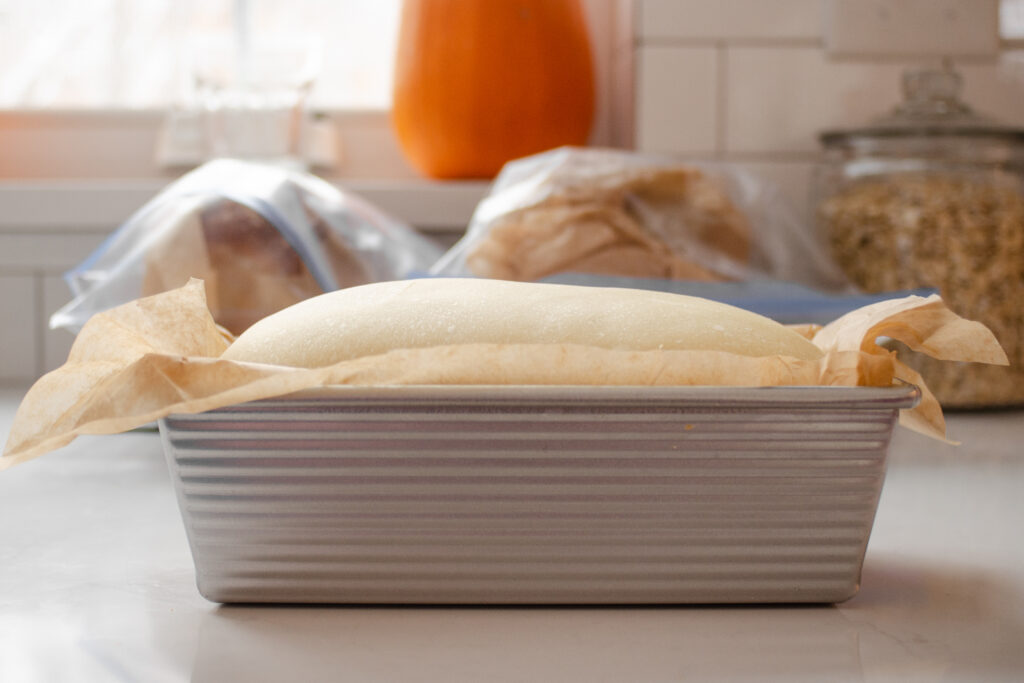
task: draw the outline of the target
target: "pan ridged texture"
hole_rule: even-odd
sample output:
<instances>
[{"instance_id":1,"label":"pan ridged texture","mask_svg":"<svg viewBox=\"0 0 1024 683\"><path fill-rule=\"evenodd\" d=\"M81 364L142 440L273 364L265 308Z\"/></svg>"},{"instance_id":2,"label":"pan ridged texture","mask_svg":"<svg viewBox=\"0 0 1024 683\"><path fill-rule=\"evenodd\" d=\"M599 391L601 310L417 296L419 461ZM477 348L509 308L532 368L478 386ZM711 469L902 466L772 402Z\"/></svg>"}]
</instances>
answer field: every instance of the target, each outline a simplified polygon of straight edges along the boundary
<instances>
[{"instance_id":1,"label":"pan ridged texture","mask_svg":"<svg viewBox=\"0 0 1024 683\"><path fill-rule=\"evenodd\" d=\"M195 560L200 591L211 600L225 602L494 603L835 602L854 595L884 475L885 455L897 409L913 403L911 388L807 388L454 387L342 388L162 419L161 430Z\"/></svg>"}]
</instances>

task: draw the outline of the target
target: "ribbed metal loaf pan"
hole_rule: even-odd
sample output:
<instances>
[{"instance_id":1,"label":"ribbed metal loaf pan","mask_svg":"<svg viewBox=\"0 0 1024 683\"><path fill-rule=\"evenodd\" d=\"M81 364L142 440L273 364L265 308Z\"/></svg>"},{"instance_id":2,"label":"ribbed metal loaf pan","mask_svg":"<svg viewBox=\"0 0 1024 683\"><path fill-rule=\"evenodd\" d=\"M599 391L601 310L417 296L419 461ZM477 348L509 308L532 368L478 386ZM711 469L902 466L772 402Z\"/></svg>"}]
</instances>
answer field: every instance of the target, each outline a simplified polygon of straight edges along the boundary
<instances>
[{"instance_id":1,"label":"ribbed metal loaf pan","mask_svg":"<svg viewBox=\"0 0 1024 683\"><path fill-rule=\"evenodd\" d=\"M884 476L886 453L898 409L915 404L917 388L804 388L450 387L334 388L160 420L160 428L203 595L216 602L407 603L651 603L837 602L854 595Z\"/></svg>"}]
</instances>

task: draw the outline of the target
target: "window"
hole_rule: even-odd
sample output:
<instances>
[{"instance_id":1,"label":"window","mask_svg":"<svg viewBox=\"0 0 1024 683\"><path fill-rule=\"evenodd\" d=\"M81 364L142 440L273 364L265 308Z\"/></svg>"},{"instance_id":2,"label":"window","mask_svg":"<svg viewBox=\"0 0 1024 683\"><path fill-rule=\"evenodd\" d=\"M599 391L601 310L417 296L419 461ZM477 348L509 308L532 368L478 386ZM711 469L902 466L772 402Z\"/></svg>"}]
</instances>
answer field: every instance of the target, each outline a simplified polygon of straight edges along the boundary
<instances>
[{"instance_id":1,"label":"window","mask_svg":"<svg viewBox=\"0 0 1024 683\"><path fill-rule=\"evenodd\" d=\"M211 82L223 88L245 82L259 86L297 86L311 81L310 106L323 109L387 109L389 98L392 60L401 0L71 0L0 0L0 109L160 109L173 105L194 104Z\"/></svg>"},{"instance_id":2,"label":"window","mask_svg":"<svg viewBox=\"0 0 1024 683\"><path fill-rule=\"evenodd\" d=\"M283 150L329 172L378 177L413 176L389 136L387 113L401 0L8 0L0 0L0 147L0 178L92 178L166 177L223 152L271 158ZM264 133L273 129L276 140Z\"/></svg>"},{"instance_id":3,"label":"window","mask_svg":"<svg viewBox=\"0 0 1024 683\"><path fill-rule=\"evenodd\" d=\"M318 172L335 178L408 180L419 177L405 162L392 136L388 119L392 64L402 0L31 0L0 0L0 149L0 179L81 179L166 178L199 161L197 137L207 134L200 120L207 104L222 107L225 97L249 97L225 91L225 84L259 79L267 99L300 93L309 113L303 138L304 156ZM583 0L591 28L598 82L598 107L592 140L601 145L612 141L609 84L613 46L629 44L613 34L630 0ZM301 85L311 81L308 93Z\"/></svg>"}]
</instances>

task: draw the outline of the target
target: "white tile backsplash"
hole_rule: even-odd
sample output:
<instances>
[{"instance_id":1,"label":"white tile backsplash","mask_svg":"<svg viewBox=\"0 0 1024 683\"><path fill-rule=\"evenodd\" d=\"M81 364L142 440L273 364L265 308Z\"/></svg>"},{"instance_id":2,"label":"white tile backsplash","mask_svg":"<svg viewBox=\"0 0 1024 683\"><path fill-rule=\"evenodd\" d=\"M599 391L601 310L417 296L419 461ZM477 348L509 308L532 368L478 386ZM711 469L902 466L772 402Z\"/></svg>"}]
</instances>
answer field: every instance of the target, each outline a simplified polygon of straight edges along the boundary
<instances>
[{"instance_id":1,"label":"white tile backsplash","mask_svg":"<svg viewBox=\"0 0 1024 683\"><path fill-rule=\"evenodd\" d=\"M642 0L638 6L638 28L640 39L693 39L704 40L727 39L760 39L815 40L821 36L822 18L822 6L820 0Z\"/></svg>"},{"instance_id":2,"label":"white tile backsplash","mask_svg":"<svg viewBox=\"0 0 1024 683\"><path fill-rule=\"evenodd\" d=\"M36 377L39 349L37 335L39 316L37 308L36 283L33 275L0 275L0 359L0 381L5 383L25 381Z\"/></svg>"},{"instance_id":3,"label":"white tile backsplash","mask_svg":"<svg viewBox=\"0 0 1024 683\"><path fill-rule=\"evenodd\" d=\"M636 115L631 136L642 150L684 153L711 153L723 159L785 161L812 159L821 150L816 137L821 130L862 125L888 112L901 101L901 77L904 69L938 63L941 56L970 52L974 57L954 59L953 66L965 79L964 98L974 108L1008 124L1024 126L1024 51L1007 42L994 57L977 57L991 48L996 32L996 0L849 0L635 0ZM887 18L895 33L881 45L843 56L829 55L827 44L830 13L856 5L852 11ZM960 27L939 40L924 20L929 16L944 26ZM914 33L915 45L895 45L900 31Z\"/></svg>"},{"instance_id":4,"label":"white tile backsplash","mask_svg":"<svg viewBox=\"0 0 1024 683\"><path fill-rule=\"evenodd\" d=\"M635 144L638 149L682 153L715 152L717 145L717 124L720 114L718 105L719 51L713 47L673 47L649 46L640 48L636 65L636 129Z\"/></svg>"},{"instance_id":5,"label":"white tile backsplash","mask_svg":"<svg viewBox=\"0 0 1024 683\"><path fill-rule=\"evenodd\" d=\"M1009 50L1003 52L996 63L965 63L956 67L964 79L964 99L979 112L995 118L1003 123L1024 128L1024 50Z\"/></svg>"},{"instance_id":6,"label":"white tile backsplash","mask_svg":"<svg viewBox=\"0 0 1024 683\"><path fill-rule=\"evenodd\" d=\"M725 150L730 153L771 153L816 152L819 148L816 136L822 129L860 125L894 107L900 101L900 75L904 65L893 62L830 62L822 49L813 47L757 47L738 46L728 48L726 58L726 111L720 122L724 127Z\"/></svg>"},{"instance_id":7,"label":"white tile backsplash","mask_svg":"<svg viewBox=\"0 0 1024 683\"><path fill-rule=\"evenodd\" d=\"M830 55L857 56L929 56L939 54L947 56L995 56L999 48L998 21L998 0L850 0L823 0L826 47Z\"/></svg>"}]
</instances>

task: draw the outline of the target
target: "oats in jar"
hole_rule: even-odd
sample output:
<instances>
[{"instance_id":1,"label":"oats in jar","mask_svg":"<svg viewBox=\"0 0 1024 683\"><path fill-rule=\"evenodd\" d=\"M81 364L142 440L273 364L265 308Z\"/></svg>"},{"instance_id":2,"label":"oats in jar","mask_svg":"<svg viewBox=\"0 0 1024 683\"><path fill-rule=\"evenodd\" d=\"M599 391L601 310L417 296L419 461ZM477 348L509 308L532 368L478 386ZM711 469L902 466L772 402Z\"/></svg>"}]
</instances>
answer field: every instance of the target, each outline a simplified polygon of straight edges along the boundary
<instances>
[{"instance_id":1,"label":"oats in jar","mask_svg":"<svg viewBox=\"0 0 1024 683\"><path fill-rule=\"evenodd\" d=\"M939 399L948 407L1004 405L1024 401L1024 234L1024 197L1016 177L997 172L977 177L931 173L895 174L855 182L823 202L818 210L835 259L854 284L870 292L880 292L926 286L938 288L950 307L960 314L981 321L993 330L1012 361L1010 369L962 364L940 364L901 348L900 354L924 376Z\"/></svg>"}]
</instances>

